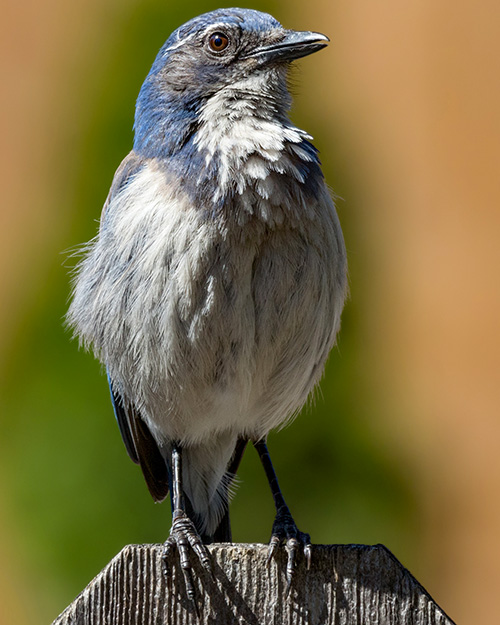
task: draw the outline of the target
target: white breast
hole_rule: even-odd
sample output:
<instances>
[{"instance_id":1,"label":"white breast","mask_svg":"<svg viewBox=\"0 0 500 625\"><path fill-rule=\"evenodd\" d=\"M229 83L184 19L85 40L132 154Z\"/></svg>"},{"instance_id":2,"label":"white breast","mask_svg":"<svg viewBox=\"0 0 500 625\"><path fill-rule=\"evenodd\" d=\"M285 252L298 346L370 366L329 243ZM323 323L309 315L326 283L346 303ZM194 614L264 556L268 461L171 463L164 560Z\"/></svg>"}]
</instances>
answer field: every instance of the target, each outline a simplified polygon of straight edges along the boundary
<instances>
[{"instance_id":1,"label":"white breast","mask_svg":"<svg viewBox=\"0 0 500 625\"><path fill-rule=\"evenodd\" d=\"M79 328L87 343L93 343L120 391L142 414L159 440L174 439L192 444L223 431L259 436L283 422L301 406L318 378L338 327L343 295L336 284L339 256L333 207L325 190L326 209L316 206L317 219L304 224L305 230L264 228L260 222L245 225L244 237L238 229L221 228L217 220L207 220L185 197L173 192L164 173L150 165L142 170L108 208L99 238L95 241L82 270L75 298L84 298L87 313ZM98 287L85 288L86 282L97 283Z\"/></svg>"},{"instance_id":2,"label":"white breast","mask_svg":"<svg viewBox=\"0 0 500 625\"><path fill-rule=\"evenodd\" d=\"M216 156L218 160L218 188L215 199L223 196L230 186L235 186L239 194L244 194L249 185L257 181L262 198L268 200L270 196L270 191L263 182L274 172L290 176L292 180L304 182L302 175L292 162L291 153L305 139L312 139L307 133L295 127L285 119L277 120L271 116L267 118L256 114L256 105L252 100L239 97L233 97L233 93L243 88L261 94L263 85L250 83L261 80L259 76L252 76L242 85L237 83L221 90L208 101L200 113L199 126L195 140L198 149L205 154L207 165ZM307 161L311 157L303 150L301 156ZM279 192L279 188L274 188L273 192Z\"/></svg>"}]
</instances>

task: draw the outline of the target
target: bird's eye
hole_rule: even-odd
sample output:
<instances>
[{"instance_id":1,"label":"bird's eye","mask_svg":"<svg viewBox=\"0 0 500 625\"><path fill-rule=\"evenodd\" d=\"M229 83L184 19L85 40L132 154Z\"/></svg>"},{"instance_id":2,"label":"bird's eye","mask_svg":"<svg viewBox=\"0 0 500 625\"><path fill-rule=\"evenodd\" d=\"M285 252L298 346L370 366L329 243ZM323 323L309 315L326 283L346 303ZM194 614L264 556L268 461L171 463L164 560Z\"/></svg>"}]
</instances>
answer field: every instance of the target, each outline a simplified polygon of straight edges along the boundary
<instances>
[{"instance_id":1,"label":"bird's eye","mask_svg":"<svg viewBox=\"0 0 500 625\"><path fill-rule=\"evenodd\" d=\"M222 33L218 32L211 35L209 39L209 45L212 51L217 52L222 52L229 44L229 40L227 36Z\"/></svg>"}]
</instances>

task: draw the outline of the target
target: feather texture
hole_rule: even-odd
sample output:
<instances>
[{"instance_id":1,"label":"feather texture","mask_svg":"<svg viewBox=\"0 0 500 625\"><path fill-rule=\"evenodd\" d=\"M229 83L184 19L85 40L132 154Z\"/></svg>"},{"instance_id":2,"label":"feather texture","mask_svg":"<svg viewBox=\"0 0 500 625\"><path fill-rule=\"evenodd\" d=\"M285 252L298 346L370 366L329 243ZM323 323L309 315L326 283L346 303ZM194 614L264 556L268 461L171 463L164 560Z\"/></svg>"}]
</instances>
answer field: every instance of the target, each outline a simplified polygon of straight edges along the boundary
<instances>
[{"instance_id":1,"label":"feather texture","mask_svg":"<svg viewBox=\"0 0 500 625\"><path fill-rule=\"evenodd\" d=\"M273 428L281 427L297 414L321 375L338 330L347 287L345 250L340 225L308 134L292 125L287 116L290 100L286 86L286 66L275 64L255 72L247 62L220 65L216 73L211 64L197 60L198 47L211 26L202 20L173 34L158 56L138 98L135 147L117 171L103 212L98 236L88 245L78 270L68 319L85 347L92 348L109 371L116 414L129 455L140 464L154 498L163 498L168 488L169 456L173 442L183 447L183 487L201 532L212 536L224 519L232 476L229 467L241 440L261 440ZM275 20L255 26L255 11L231 10L226 27L238 29L245 55L266 36L274 41L280 28Z\"/></svg>"}]
</instances>

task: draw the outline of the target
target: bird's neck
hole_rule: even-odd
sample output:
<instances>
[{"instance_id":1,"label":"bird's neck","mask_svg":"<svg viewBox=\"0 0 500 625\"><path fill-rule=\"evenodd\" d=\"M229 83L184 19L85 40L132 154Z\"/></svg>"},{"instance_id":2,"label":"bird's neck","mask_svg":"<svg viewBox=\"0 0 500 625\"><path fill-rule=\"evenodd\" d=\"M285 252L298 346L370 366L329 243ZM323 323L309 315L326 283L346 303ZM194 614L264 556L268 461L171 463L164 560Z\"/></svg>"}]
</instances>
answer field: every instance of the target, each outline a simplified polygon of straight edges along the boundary
<instances>
[{"instance_id":1,"label":"bird's neck","mask_svg":"<svg viewBox=\"0 0 500 625\"><path fill-rule=\"evenodd\" d=\"M134 149L137 153L146 158L168 159L175 156L190 139L196 127L201 102L198 98L187 95L182 96L178 93L169 93L159 89L154 80L154 75L146 80L142 87L137 101L134 128Z\"/></svg>"},{"instance_id":2,"label":"bird's neck","mask_svg":"<svg viewBox=\"0 0 500 625\"><path fill-rule=\"evenodd\" d=\"M249 91L242 91L240 85L234 85L219 92L208 100L200 110L196 132L193 138L192 149L197 158L196 185L198 189L210 189L210 196L214 205L224 205L228 199L235 200L251 212L257 204L267 211L282 210L286 203L283 198L289 195L290 186L294 185L294 192L305 195L316 191L317 179L322 179L316 150L309 141L310 136L292 124L287 116L288 100L282 93L279 99Z\"/></svg>"},{"instance_id":3,"label":"bird's neck","mask_svg":"<svg viewBox=\"0 0 500 625\"><path fill-rule=\"evenodd\" d=\"M316 150L309 140L310 136L292 124L287 116L289 97L287 92L276 94L269 90L250 88L248 83L228 86L205 99L189 101L184 95L183 104L165 98L155 101L150 97L139 99L136 120L134 150L147 158L154 158L173 174L196 204L209 211L222 210L230 204L240 206L242 215L254 214L257 205L272 221L276 213L287 209L288 198L295 197L302 203L317 192L322 177Z\"/></svg>"}]
</instances>

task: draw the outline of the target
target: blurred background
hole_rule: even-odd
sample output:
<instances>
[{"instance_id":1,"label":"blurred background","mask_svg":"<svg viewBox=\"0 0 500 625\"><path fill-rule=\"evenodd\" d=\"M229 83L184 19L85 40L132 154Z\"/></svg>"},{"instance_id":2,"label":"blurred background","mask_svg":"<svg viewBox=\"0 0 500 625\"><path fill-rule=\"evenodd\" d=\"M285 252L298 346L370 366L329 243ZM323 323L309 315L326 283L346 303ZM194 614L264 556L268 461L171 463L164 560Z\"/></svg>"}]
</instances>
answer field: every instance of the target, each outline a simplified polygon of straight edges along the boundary
<instances>
[{"instance_id":1,"label":"blurred background","mask_svg":"<svg viewBox=\"0 0 500 625\"><path fill-rule=\"evenodd\" d=\"M290 428L270 437L270 449L285 493L298 522L319 543L385 543L452 617L460 623L490 622L497 609L500 544L500 344L499 233L500 211L500 4L494 0L418 0L414 2L354 0L256 0L251 4L239 4L270 12L289 28L320 30L333 39L329 49L299 62L295 71L296 96L291 119L314 135L329 183L340 197L338 207L349 252L351 291L338 347L331 355L317 401ZM201 1L174 3L161 0L0 1L1 97L0 358L1 391L0 484L0 623L26 625L49 623L126 543L163 542L170 527L169 504L153 505L138 468L129 461L114 421L106 381L96 360L79 350L62 324L69 293L69 250L93 236L114 171L131 146L135 96L160 46L174 28L197 14L226 4ZM254 450L248 450L241 469L241 486L231 508L235 541L268 541L273 515L272 501Z\"/></svg>"}]
</instances>

